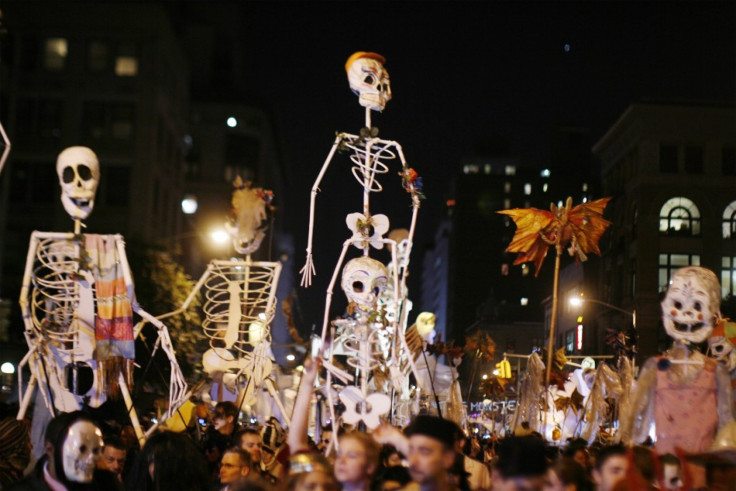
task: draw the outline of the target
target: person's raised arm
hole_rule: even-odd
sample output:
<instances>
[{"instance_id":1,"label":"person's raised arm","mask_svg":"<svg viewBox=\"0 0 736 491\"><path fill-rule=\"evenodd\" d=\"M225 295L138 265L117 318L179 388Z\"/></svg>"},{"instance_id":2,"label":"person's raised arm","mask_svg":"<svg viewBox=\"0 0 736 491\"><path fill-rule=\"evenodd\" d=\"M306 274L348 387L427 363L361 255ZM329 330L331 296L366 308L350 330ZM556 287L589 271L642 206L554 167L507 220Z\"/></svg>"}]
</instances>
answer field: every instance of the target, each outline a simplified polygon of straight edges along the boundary
<instances>
[{"instance_id":1,"label":"person's raised arm","mask_svg":"<svg viewBox=\"0 0 736 491\"><path fill-rule=\"evenodd\" d=\"M313 360L308 358L304 363L304 369L295 401L288 436L288 442L291 454L308 449L308 441L307 436L308 424L313 387L318 374L321 363L320 359Z\"/></svg>"}]
</instances>

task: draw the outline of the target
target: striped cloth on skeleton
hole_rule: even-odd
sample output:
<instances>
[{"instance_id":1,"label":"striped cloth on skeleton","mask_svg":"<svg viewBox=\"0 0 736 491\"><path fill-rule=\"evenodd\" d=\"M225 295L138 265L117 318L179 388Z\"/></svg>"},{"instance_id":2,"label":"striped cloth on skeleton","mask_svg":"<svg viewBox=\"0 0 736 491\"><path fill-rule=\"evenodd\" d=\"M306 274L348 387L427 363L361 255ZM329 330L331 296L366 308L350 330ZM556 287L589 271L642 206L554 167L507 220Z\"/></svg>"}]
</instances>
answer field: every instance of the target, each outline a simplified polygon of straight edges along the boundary
<instances>
[{"instance_id":1,"label":"striped cloth on skeleton","mask_svg":"<svg viewBox=\"0 0 736 491\"><path fill-rule=\"evenodd\" d=\"M90 267L95 280L96 301L95 334L96 345L95 358L101 364L107 389L116 393L118 373L122 370L129 382L132 364L135 357L132 304L128 292L116 245L116 236L85 234L85 245Z\"/></svg>"}]
</instances>

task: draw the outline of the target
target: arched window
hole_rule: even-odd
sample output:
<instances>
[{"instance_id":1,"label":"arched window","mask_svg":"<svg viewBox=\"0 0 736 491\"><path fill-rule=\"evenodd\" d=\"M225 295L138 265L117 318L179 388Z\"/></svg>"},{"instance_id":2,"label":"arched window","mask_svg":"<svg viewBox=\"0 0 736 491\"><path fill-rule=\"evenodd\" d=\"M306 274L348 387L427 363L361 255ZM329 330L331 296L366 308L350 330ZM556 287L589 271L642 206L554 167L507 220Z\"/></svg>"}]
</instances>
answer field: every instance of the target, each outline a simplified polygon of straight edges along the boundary
<instances>
[{"instance_id":1,"label":"arched window","mask_svg":"<svg viewBox=\"0 0 736 491\"><path fill-rule=\"evenodd\" d=\"M729 204L725 209L723 213L722 232L722 237L725 239L732 238L736 238L736 201Z\"/></svg>"},{"instance_id":2,"label":"arched window","mask_svg":"<svg viewBox=\"0 0 736 491\"><path fill-rule=\"evenodd\" d=\"M662 207L660 211L659 229L660 233L665 235L686 236L696 236L700 235L700 214L698 208L690 199L683 197L676 197L668 200Z\"/></svg>"}]
</instances>

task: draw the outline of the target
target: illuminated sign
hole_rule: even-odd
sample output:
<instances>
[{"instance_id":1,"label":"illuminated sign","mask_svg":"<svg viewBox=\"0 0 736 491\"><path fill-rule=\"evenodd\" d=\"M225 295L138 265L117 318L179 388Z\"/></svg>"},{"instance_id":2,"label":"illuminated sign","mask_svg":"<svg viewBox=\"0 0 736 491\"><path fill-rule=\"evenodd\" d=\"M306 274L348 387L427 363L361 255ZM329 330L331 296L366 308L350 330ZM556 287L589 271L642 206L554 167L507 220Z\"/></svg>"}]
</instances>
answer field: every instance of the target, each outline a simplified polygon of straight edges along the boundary
<instances>
[{"instance_id":1,"label":"illuminated sign","mask_svg":"<svg viewBox=\"0 0 736 491\"><path fill-rule=\"evenodd\" d=\"M580 352L583 348L583 327L582 323L577 325L576 334L576 349Z\"/></svg>"}]
</instances>

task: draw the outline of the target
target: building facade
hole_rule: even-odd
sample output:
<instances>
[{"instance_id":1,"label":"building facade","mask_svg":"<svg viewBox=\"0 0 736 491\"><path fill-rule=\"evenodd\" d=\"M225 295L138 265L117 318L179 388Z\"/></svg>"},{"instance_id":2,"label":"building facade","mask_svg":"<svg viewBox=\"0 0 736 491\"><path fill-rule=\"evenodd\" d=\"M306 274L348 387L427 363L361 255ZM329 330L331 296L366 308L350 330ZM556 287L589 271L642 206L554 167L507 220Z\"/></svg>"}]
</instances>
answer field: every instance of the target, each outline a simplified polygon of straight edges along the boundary
<instances>
[{"instance_id":1,"label":"building facade","mask_svg":"<svg viewBox=\"0 0 736 491\"><path fill-rule=\"evenodd\" d=\"M736 141L736 113L733 105L672 103L668 104L640 103L631 105L593 147L594 154L601 162L602 194L613 197L606 215L612 220L611 232L602 241L603 254L599 285L600 300L636 312L639 352L645 358L666 348L670 342L661 325L660 298L675 270L686 265L699 265L714 270L721 280L725 314L732 303L736 287Z\"/></svg>"}]
</instances>

